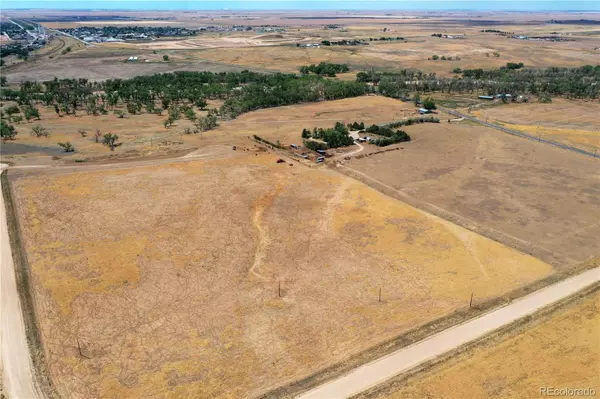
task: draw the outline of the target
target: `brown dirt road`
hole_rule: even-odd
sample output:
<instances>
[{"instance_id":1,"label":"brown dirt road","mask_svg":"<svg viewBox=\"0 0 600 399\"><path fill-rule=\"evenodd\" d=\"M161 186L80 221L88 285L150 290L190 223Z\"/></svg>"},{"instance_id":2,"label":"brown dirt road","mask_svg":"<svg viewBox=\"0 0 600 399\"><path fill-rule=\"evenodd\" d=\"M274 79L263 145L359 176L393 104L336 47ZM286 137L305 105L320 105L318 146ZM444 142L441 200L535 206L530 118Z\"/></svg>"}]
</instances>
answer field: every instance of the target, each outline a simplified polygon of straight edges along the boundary
<instances>
[{"instance_id":1,"label":"brown dirt road","mask_svg":"<svg viewBox=\"0 0 600 399\"><path fill-rule=\"evenodd\" d=\"M36 389L33 377L32 364L27 343L22 310L17 289L14 267L10 245L4 200L4 196L0 194L0 246L1 250L0 269L0 326L1 344L0 348L3 373L3 392L10 398L34 399L41 396ZM8 166L4 164L0 164L0 173Z\"/></svg>"}]
</instances>

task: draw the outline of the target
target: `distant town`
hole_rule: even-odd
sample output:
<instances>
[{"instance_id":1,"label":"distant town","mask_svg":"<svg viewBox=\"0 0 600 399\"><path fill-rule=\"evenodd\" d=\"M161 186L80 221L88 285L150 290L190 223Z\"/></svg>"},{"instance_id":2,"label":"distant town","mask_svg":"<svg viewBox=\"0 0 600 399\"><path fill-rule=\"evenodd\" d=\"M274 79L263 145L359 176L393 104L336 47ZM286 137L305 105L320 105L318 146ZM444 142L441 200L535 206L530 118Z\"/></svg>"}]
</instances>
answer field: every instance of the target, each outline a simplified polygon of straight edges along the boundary
<instances>
[{"instance_id":1,"label":"distant town","mask_svg":"<svg viewBox=\"0 0 600 399\"><path fill-rule=\"evenodd\" d=\"M168 26L164 27L126 26L115 26L93 27L85 26L74 28L61 29L61 31L83 41L91 43L96 42L118 42L140 40L153 40L165 37L191 37L196 36L202 32L235 32L254 31L259 33L276 32L284 32L285 29L276 27L266 26L261 26L257 27L244 25L220 26L211 26L203 26L193 29Z\"/></svg>"}]
</instances>

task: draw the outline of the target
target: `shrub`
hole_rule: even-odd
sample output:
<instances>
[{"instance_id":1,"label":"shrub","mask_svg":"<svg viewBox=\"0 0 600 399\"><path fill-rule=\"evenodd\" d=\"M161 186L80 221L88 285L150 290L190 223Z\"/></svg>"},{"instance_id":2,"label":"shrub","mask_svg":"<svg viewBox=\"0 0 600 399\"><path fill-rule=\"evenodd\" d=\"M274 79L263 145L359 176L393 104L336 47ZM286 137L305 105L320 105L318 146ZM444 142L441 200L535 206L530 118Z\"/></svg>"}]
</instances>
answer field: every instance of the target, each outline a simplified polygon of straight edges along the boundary
<instances>
[{"instance_id":1,"label":"shrub","mask_svg":"<svg viewBox=\"0 0 600 399\"><path fill-rule=\"evenodd\" d=\"M36 136L37 137L49 137L50 135L49 130L39 125L37 125L32 128L31 134Z\"/></svg>"},{"instance_id":2,"label":"shrub","mask_svg":"<svg viewBox=\"0 0 600 399\"><path fill-rule=\"evenodd\" d=\"M59 142L58 145L63 148L65 152L74 152L75 150L74 146L69 142Z\"/></svg>"},{"instance_id":3,"label":"shrub","mask_svg":"<svg viewBox=\"0 0 600 399\"><path fill-rule=\"evenodd\" d=\"M40 116L39 111L38 109L32 106L25 106L23 110L24 115L27 120L28 121L33 118L40 120Z\"/></svg>"},{"instance_id":4,"label":"shrub","mask_svg":"<svg viewBox=\"0 0 600 399\"><path fill-rule=\"evenodd\" d=\"M8 115L12 115L18 113L20 113L20 108L15 105L11 105L5 109L5 111Z\"/></svg>"},{"instance_id":5,"label":"shrub","mask_svg":"<svg viewBox=\"0 0 600 399\"><path fill-rule=\"evenodd\" d=\"M406 142L411 140L410 136L405 132L401 130L397 130L392 136L373 140L372 143L378 146L386 146L397 143L402 142Z\"/></svg>"},{"instance_id":6,"label":"shrub","mask_svg":"<svg viewBox=\"0 0 600 399\"><path fill-rule=\"evenodd\" d=\"M424 108L429 110L436 109L435 101L433 98L429 97L423 101L423 106Z\"/></svg>"},{"instance_id":7,"label":"shrub","mask_svg":"<svg viewBox=\"0 0 600 399\"><path fill-rule=\"evenodd\" d=\"M17 133L14 127L3 120L0 120L0 137L4 140L14 140L17 134Z\"/></svg>"},{"instance_id":8,"label":"shrub","mask_svg":"<svg viewBox=\"0 0 600 399\"><path fill-rule=\"evenodd\" d=\"M115 134L108 133L103 136L103 144L104 144L110 147L111 151L114 151L114 148L119 145L116 143L119 137Z\"/></svg>"}]
</instances>

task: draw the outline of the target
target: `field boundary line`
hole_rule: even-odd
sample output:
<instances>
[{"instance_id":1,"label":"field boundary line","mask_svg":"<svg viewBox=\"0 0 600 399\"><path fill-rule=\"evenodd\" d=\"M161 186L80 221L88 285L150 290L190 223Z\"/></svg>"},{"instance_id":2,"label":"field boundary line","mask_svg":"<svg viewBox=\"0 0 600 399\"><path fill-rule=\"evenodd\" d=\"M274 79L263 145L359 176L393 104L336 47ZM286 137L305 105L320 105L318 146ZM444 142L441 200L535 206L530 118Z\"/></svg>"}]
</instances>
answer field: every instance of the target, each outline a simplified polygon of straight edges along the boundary
<instances>
[{"instance_id":1,"label":"field boundary line","mask_svg":"<svg viewBox=\"0 0 600 399\"><path fill-rule=\"evenodd\" d=\"M337 170L342 169L340 172L361 182L371 187L384 194L401 201L415 208L452 223L516 250L543 260L551 264L560 264L566 261L573 263L578 263L577 261L561 256L556 255L554 252L548 249L534 245L525 240L507 234L488 227L481 226L477 223L463 216L453 213L433 204L423 201L417 199L405 192L390 186L374 178L352 168L339 163Z\"/></svg>"},{"instance_id":2,"label":"field boundary line","mask_svg":"<svg viewBox=\"0 0 600 399\"><path fill-rule=\"evenodd\" d=\"M495 124L483 121L475 117L458 112L444 107L438 106L437 108L442 111L452 115L464 118L473 122L481 124L487 127L493 128L502 131L511 135L524 138L538 142L552 145L556 147L596 158L600 158L600 154L597 152L591 152L572 146L554 141L533 136L523 132L513 129L506 128L502 126Z\"/></svg>"},{"instance_id":3,"label":"field boundary line","mask_svg":"<svg viewBox=\"0 0 600 399\"><path fill-rule=\"evenodd\" d=\"M8 175L8 169L1 173L0 178L5 205L6 219L12 256L14 264L17 288L22 310L29 353L33 366L33 375L35 384L42 395L47 398L59 398L58 393L52 383L50 372L46 358L36 311L35 292L32 286L30 269L23 243L17 209Z\"/></svg>"},{"instance_id":4,"label":"field boundary line","mask_svg":"<svg viewBox=\"0 0 600 399\"><path fill-rule=\"evenodd\" d=\"M465 298L465 306L446 315L411 329L391 339L380 343L348 357L348 358L305 377L274 389L258 396L260 399L292 398L346 374L359 367L423 340L450 328L468 321L505 306L518 299L527 295L573 276L594 268L600 267L600 257L592 259L529 284L514 289L501 296L489 299L483 302L477 303L470 308Z\"/></svg>"}]
</instances>

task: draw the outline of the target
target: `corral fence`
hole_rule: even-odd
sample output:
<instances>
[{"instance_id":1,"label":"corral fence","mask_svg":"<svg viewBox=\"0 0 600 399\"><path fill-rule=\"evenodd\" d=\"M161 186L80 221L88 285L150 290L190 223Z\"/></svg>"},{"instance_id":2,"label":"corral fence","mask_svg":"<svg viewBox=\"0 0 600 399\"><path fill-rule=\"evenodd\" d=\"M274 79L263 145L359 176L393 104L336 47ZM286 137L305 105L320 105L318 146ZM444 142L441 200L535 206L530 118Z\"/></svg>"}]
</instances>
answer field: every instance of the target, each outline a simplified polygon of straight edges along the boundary
<instances>
[{"instance_id":1,"label":"corral fence","mask_svg":"<svg viewBox=\"0 0 600 399\"><path fill-rule=\"evenodd\" d=\"M539 137L533 136L517 130L507 128L491 123L483 121L471 116L443 107L438 106L437 108L442 111L458 117L461 117L482 125L499 130L512 135L521 137L538 142L549 144L559 148L575 152L580 154L598 158L600 158L600 154L596 151L592 152L579 148Z\"/></svg>"}]
</instances>

